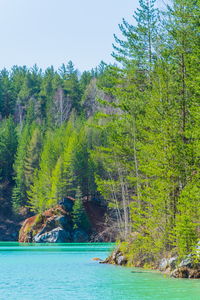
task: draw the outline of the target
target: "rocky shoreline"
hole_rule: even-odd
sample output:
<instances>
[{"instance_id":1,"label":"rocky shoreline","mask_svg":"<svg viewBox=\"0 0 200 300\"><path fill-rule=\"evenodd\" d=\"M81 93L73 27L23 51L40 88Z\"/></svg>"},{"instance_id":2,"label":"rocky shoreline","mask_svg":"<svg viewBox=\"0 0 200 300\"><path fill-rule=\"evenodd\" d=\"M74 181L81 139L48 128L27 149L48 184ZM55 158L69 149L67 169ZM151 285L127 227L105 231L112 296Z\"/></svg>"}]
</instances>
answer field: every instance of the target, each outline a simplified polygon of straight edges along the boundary
<instances>
[{"instance_id":1,"label":"rocky shoreline","mask_svg":"<svg viewBox=\"0 0 200 300\"><path fill-rule=\"evenodd\" d=\"M200 277L200 262L199 253L198 253L200 249L200 241L196 247L197 253L187 255L180 263L177 256L167 258L163 258L155 264L154 270L157 270L163 273L167 274L171 277L176 278L182 278L199 279ZM110 256L103 261L100 261L100 263L104 263L113 264L121 266L127 266L129 262L128 259L120 249L120 247L117 247L111 254ZM136 264L135 267L142 267L144 266L140 265Z\"/></svg>"}]
</instances>

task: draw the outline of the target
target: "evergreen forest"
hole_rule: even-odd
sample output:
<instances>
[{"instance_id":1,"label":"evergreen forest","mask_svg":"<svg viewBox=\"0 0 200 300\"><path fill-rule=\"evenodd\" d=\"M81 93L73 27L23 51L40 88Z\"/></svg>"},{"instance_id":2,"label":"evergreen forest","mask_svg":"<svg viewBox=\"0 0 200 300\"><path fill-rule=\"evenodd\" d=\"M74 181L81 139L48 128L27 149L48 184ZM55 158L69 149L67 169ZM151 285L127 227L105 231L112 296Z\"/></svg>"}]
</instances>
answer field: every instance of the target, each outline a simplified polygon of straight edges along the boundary
<instances>
[{"instance_id":1,"label":"evergreen forest","mask_svg":"<svg viewBox=\"0 0 200 300\"><path fill-rule=\"evenodd\" d=\"M0 216L18 215L25 209L33 213L40 213L55 206L66 196L74 197L78 194L77 210L82 211L81 201L98 201L106 207L106 227L115 233L132 262L143 256L153 260L157 257L172 251L182 257L191 252L200 238L200 44L200 0L174 0L162 10L158 8L156 0L139 0L140 6L133 14L131 23L123 19L120 25L121 37L115 36L112 55L115 60L115 64L107 64L102 61L96 68L80 73L71 60L56 70L52 66L43 71L36 65L31 68L24 66L15 66L10 70L4 69L0 72ZM76 221L77 225L79 220L77 212Z\"/></svg>"}]
</instances>

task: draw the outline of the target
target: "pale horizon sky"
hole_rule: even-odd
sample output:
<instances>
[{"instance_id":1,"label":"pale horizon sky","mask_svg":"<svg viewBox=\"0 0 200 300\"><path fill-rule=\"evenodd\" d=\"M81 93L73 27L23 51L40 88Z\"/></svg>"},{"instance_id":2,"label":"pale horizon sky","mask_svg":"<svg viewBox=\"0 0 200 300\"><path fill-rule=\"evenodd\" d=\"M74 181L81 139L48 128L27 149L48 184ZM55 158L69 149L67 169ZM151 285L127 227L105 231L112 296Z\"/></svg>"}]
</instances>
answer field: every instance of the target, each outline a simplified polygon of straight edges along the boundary
<instances>
[{"instance_id":1,"label":"pale horizon sky","mask_svg":"<svg viewBox=\"0 0 200 300\"><path fill-rule=\"evenodd\" d=\"M102 59L107 63L114 62L111 56L112 50L112 43L114 42L113 33L119 34L118 25L124 18L129 21L133 20L132 15L134 11L138 6L138 0L100 0L102 1L89 0L0 0L0 35L1 39L0 54L0 69L5 67L9 69L14 65L27 65L29 68L35 64L44 69L52 64L56 69L63 63L67 63L70 59L80 71L87 70L97 66Z\"/></svg>"}]
</instances>

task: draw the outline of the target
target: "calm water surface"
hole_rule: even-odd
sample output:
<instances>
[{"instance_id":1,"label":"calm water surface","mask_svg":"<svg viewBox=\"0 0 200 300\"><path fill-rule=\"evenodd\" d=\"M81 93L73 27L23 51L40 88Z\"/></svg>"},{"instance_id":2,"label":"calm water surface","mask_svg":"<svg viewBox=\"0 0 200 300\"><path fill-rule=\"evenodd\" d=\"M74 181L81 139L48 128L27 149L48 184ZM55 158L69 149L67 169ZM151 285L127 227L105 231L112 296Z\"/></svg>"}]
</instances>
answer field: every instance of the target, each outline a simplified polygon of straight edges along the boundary
<instances>
[{"instance_id":1,"label":"calm water surface","mask_svg":"<svg viewBox=\"0 0 200 300\"><path fill-rule=\"evenodd\" d=\"M5 300L63 300L61 299L74 300L144 300L148 299L155 300L167 300L171 299L176 300L200 300L200 280L169 279L155 272L149 272L139 269L100 264L96 261L92 261L92 257L99 257L104 259L113 248L113 244L69 244L33 245L13 243L0 243L0 299Z\"/></svg>"}]
</instances>

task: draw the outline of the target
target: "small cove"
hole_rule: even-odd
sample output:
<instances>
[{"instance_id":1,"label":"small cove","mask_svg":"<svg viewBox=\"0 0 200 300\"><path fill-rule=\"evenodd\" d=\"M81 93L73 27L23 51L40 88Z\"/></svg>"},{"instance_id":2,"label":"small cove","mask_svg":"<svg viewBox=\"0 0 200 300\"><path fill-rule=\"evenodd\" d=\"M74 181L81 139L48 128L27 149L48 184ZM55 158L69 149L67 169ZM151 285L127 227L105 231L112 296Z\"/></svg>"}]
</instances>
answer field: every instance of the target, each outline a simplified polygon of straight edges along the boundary
<instances>
[{"instance_id":1,"label":"small cove","mask_svg":"<svg viewBox=\"0 0 200 300\"><path fill-rule=\"evenodd\" d=\"M168 278L159 273L133 268L128 268L110 265L100 264L96 261L91 260L95 257L105 258L113 248L114 244L103 243L77 244L31 244L5 243L1 242L0 247L0 300L26 300L41 299L60 300L64 299L75 300L127 300L131 299L136 300L144 300L148 299L157 300L166 300L170 299L177 300L200 300L200 281L196 280L174 279Z\"/></svg>"}]
</instances>

